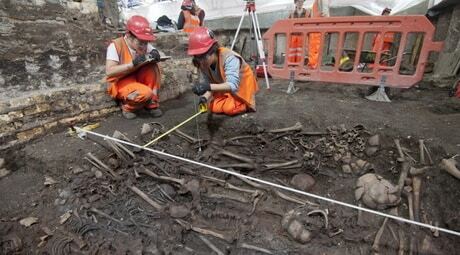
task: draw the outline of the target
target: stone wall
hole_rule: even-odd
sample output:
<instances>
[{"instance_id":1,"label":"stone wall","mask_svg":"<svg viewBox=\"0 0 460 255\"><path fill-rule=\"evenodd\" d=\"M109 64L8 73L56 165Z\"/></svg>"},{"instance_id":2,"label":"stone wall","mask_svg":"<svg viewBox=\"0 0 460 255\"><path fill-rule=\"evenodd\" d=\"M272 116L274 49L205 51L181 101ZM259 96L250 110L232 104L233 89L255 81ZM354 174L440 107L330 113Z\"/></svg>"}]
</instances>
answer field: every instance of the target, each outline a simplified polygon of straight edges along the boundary
<instances>
[{"instance_id":1,"label":"stone wall","mask_svg":"<svg viewBox=\"0 0 460 255\"><path fill-rule=\"evenodd\" d=\"M106 93L106 83L102 81L95 83L78 85L67 88L57 88L40 91L40 92L25 93L20 96L6 100L0 101L0 150L25 143L35 138L42 136L48 132L62 129L80 122L89 121L94 121L109 114L120 110L116 103ZM190 63L190 59L177 60L161 63L162 75L162 88L160 91L160 99L163 101L174 98L187 90L190 85L187 81L191 79L193 69Z\"/></svg>"},{"instance_id":2,"label":"stone wall","mask_svg":"<svg viewBox=\"0 0 460 255\"><path fill-rule=\"evenodd\" d=\"M119 110L115 103L106 93L106 85L104 81L105 69L105 52L109 41L119 35L102 25L98 17L96 2L90 0L78 2L61 0L1 0L0 5L0 64L0 150L23 144L54 130L60 130L79 122L92 121ZM159 35L155 46L165 54L172 56L172 60L161 63L162 75L161 101L176 97L185 91L189 86L194 68L186 54L187 35L183 33Z\"/></svg>"},{"instance_id":3,"label":"stone wall","mask_svg":"<svg viewBox=\"0 0 460 255\"><path fill-rule=\"evenodd\" d=\"M1 18L0 27L0 64L0 99L20 96L22 92L37 90L68 87L78 83L92 82L98 79L102 71L100 67L104 62L105 49L107 40L115 35L100 25L98 19L95 1L84 1L80 2L49 0L1 0L0 5Z\"/></svg>"}]
</instances>

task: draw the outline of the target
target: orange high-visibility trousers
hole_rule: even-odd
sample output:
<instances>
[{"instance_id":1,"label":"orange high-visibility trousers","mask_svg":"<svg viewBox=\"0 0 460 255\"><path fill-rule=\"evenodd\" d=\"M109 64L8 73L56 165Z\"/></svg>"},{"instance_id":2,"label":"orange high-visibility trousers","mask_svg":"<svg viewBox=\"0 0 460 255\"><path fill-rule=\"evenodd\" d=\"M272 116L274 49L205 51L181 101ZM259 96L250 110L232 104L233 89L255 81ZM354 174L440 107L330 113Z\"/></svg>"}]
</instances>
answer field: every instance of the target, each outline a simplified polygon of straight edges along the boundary
<instances>
[{"instance_id":1,"label":"orange high-visibility trousers","mask_svg":"<svg viewBox=\"0 0 460 255\"><path fill-rule=\"evenodd\" d=\"M302 48L303 44L302 39L302 35L298 35L295 34L291 35L291 40L290 40L288 56L288 61L292 63L300 63L302 60Z\"/></svg>"},{"instance_id":2,"label":"orange high-visibility trousers","mask_svg":"<svg viewBox=\"0 0 460 255\"><path fill-rule=\"evenodd\" d=\"M121 79L116 83L116 87L118 91L116 98L121 101L122 105L122 110L130 112L143 108L150 109L154 109L159 107L159 96L158 98L159 85L155 85L156 81L156 75L154 71L152 64L144 66L135 72ZM127 99L129 94L137 92L135 97L131 99Z\"/></svg>"},{"instance_id":3,"label":"orange high-visibility trousers","mask_svg":"<svg viewBox=\"0 0 460 255\"><path fill-rule=\"evenodd\" d=\"M248 109L247 105L243 102L230 93L214 93L213 95L214 99L210 102L209 107L212 113L222 113L231 116L239 114L247 111Z\"/></svg>"},{"instance_id":4,"label":"orange high-visibility trousers","mask_svg":"<svg viewBox=\"0 0 460 255\"><path fill-rule=\"evenodd\" d=\"M308 67L314 69L316 69L318 65L319 56L319 52L321 40L321 33L309 33L308 53Z\"/></svg>"}]
</instances>

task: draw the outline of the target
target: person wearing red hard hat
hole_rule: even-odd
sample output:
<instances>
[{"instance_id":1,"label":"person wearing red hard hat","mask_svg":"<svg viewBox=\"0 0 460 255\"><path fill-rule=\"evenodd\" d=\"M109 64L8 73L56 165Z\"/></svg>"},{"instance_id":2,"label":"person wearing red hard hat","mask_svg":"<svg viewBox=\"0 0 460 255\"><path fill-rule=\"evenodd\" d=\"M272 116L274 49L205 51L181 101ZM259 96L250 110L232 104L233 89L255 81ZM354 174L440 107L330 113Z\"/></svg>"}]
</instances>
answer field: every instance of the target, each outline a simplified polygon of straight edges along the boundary
<instances>
[{"instance_id":1,"label":"person wearing red hard hat","mask_svg":"<svg viewBox=\"0 0 460 255\"><path fill-rule=\"evenodd\" d=\"M177 26L179 30L183 28L183 31L187 33L191 33L195 28L203 26L204 19L205 17L205 11L198 7L194 0L183 0L181 7L181 12L178 19Z\"/></svg>"},{"instance_id":2,"label":"person wearing red hard hat","mask_svg":"<svg viewBox=\"0 0 460 255\"><path fill-rule=\"evenodd\" d=\"M136 117L136 110L146 109L154 117L158 117L162 115L159 105L159 99L158 95L161 75L159 67L157 63L160 59L160 53L149 43L155 40L155 37L147 19L141 16L135 15L130 18L127 22L125 35L112 41L107 50L106 65L107 82L109 83L108 92L114 99L120 102L123 116L128 119L132 119ZM146 59L151 60L146 64Z\"/></svg>"},{"instance_id":3,"label":"person wearing red hard hat","mask_svg":"<svg viewBox=\"0 0 460 255\"><path fill-rule=\"evenodd\" d=\"M298 33L300 34L293 33L291 36L289 43L288 56L288 61L294 63L298 63L302 62L303 48L303 38L302 34ZM305 0L294 0L295 7L295 11L291 12L288 18L290 19L305 18L310 17L310 10L308 10L303 7Z\"/></svg>"},{"instance_id":4,"label":"person wearing red hard hat","mask_svg":"<svg viewBox=\"0 0 460 255\"><path fill-rule=\"evenodd\" d=\"M383 36L383 40L382 51L388 53L392 47L394 43L394 33L388 32ZM375 36L373 42L373 51L376 52L378 51L378 47L382 42L382 36L379 34ZM390 8L386 7L382 12L381 15L384 16L388 16L390 15L392 10Z\"/></svg>"},{"instance_id":5,"label":"person wearing red hard hat","mask_svg":"<svg viewBox=\"0 0 460 255\"><path fill-rule=\"evenodd\" d=\"M200 103L207 103L211 112L224 114L232 116L249 111L256 111L255 96L258 90L258 85L255 77L250 67L241 56L229 49L221 47L210 30L204 27L199 27L189 35L189 42L188 55L193 56L193 63L199 70L202 74L202 81L194 85L192 90L196 95L200 96Z\"/></svg>"}]
</instances>

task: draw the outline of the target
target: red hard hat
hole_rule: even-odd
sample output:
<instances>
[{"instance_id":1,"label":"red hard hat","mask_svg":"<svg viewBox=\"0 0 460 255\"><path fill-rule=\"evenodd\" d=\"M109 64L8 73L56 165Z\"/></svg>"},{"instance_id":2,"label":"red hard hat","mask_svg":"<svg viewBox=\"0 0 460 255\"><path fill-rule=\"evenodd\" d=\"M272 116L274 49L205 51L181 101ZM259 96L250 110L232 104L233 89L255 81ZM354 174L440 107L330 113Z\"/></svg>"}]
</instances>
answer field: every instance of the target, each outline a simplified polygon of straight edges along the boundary
<instances>
[{"instance_id":1,"label":"red hard hat","mask_svg":"<svg viewBox=\"0 0 460 255\"><path fill-rule=\"evenodd\" d=\"M130 18L127 22L127 27L126 25L127 30L136 36L139 40L148 41L152 41L156 39L151 28L147 19L141 16L137 15L135 15Z\"/></svg>"},{"instance_id":2,"label":"red hard hat","mask_svg":"<svg viewBox=\"0 0 460 255\"><path fill-rule=\"evenodd\" d=\"M212 31L205 27L199 27L194 29L194 31L190 34L189 39L188 51L188 55L200 55L206 53L217 41L218 40L214 39L214 35Z\"/></svg>"},{"instance_id":3,"label":"red hard hat","mask_svg":"<svg viewBox=\"0 0 460 255\"><path fill-rule=\"evenodd\" d=\"M191 0L183 0L181 7L184 9L191 10L193 6L193 1Z\"/></svg>"}]
</instances>

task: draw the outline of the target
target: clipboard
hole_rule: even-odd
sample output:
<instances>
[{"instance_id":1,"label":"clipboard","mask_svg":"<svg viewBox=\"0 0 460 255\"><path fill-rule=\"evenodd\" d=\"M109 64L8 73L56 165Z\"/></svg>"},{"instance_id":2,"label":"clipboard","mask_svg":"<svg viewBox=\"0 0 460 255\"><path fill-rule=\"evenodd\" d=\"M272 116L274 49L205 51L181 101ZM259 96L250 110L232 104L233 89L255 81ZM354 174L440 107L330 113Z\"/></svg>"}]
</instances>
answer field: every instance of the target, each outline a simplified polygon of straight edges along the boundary
<instances>
[{"instance_id":1,"label":"clipboard","mask_svg":"<svg viewBox=\"0 0 460 255\"><path fill-rule=\"evenodd\" d=\"M147 59L143 62L139 64L135 67L125 72L120 78L120 79L136 71L140 68L148 64L155 62L156 61L152 58L148 58L147 56ZM157 62L163 62L172 58L171 56L161 56L159 61Z\"/></svg>"}]
</instances>

